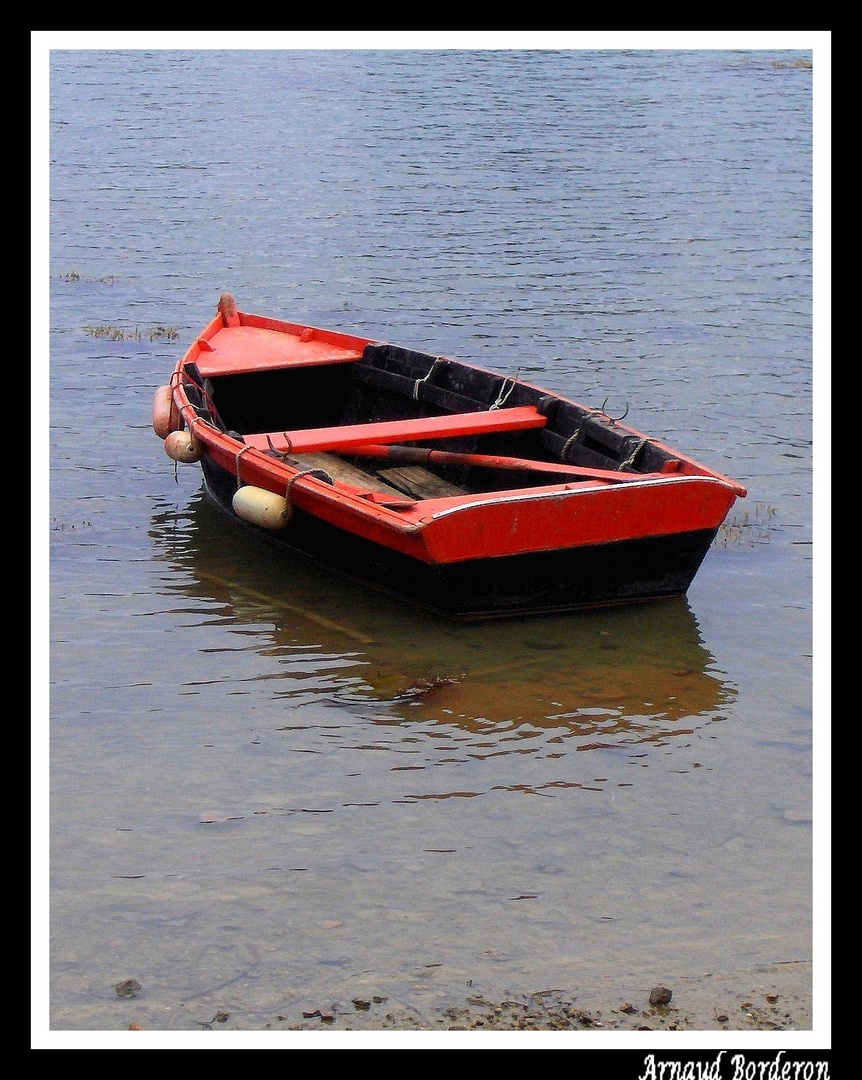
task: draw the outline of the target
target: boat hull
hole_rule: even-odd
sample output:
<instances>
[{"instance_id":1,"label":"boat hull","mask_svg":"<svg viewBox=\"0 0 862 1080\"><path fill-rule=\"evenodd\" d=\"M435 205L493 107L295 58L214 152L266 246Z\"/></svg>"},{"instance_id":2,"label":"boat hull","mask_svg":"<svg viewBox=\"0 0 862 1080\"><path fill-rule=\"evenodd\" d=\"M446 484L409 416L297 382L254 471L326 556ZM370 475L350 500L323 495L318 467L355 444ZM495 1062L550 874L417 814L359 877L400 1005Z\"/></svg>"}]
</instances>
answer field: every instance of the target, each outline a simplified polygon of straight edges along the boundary
<instances>
[{"instance_id":1,"label":"boat hull","mask_svg":"<svg viewBox=\"0 0 862 1080\"><path fill-rule=\"evenodd\" d=\"M363 581L448 618L470 620L499 618L520 614L537 614L667 599L685 595L716 534L716 527L669 534L443 563L429 563L326 522L320 517L295 506L286 527L276 532L241 521L244 526L300 556L354 579ZM235 475L205 459L201 463L208 495L239 521L231 506L236 485Z\"/></svg>"}]
</instances>

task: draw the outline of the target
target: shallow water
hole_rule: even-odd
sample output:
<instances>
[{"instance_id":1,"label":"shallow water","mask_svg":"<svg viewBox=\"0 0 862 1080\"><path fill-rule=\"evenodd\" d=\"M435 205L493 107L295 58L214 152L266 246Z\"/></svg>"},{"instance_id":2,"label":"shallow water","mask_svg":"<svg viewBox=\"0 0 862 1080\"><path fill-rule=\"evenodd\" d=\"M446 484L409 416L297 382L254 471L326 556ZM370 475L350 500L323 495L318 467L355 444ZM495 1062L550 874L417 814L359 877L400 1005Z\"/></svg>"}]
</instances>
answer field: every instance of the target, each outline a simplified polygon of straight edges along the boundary
<instances>
[{"instance_id":1,"label":"shallow water","mask_svg":"<svg viewBox=\"0 0 862 1080\"><path fill-rule=\"evenodd\" d=\"M256 1030L308 1008L378 993L427 1010L462 1001L468 986L489 995L615 981L635 995L662 980L812 958L812 563L811 54L739 52L354 52L216 51L59 51L51 54L50 423L50 1026L54 1031L195 1030L218 1009L229 1013L231 1030ZM227 288L242 309L355 332L483 364L617 412L630 405L628 421L747 485L684 602L480 626L452 626L297 561L241 530L205 500L197 467L173 467L150 429L150 398ZM120 1000L113 985L133 976L141 995Z\"/></svg>"}]
</instances>

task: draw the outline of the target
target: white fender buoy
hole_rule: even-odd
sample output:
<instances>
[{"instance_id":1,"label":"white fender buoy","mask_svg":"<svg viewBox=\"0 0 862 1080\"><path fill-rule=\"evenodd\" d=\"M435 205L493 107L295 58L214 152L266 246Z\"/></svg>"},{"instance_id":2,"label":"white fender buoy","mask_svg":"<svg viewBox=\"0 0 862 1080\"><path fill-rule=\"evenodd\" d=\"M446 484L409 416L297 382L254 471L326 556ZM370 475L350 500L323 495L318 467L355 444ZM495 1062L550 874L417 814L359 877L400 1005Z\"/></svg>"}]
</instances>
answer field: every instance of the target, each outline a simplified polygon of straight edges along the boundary
<instances>
[{"instance_id":1,"label":"white fender buoy","mask_svg":"<svg viewBox=\"0 0 862 1080\"><path fill-rule=\"evenodd\" d=\"M193 463L199 461L202 455L202 450L201 446L189 430L174 431L166 436L164 446L166 454L174 461L185 463Z\"/></svg>"},{"instance_id":2,"label":"white fender buoy","mask_svg":"<svg viewBox=\"0 0 862 1080\"><path fill-rule=\"evenodd\" d=\"M241 519L269 530L277 530L285 527L290 519L292 512L292 508L287 498L276 493L251 485L246 485L237 489L233 497L232 503L234 511Z\"/></svg>"},{"instance_id":3,"label":"white fender buoy","mask_svg":"<svg viewBox=\"0 0 862 1080\"><path fill-rule=\"evenodd\" d=\"M165 385L158 388L155 392L152 407L152 425L155 432L162 439L166 438L168 434L179 429L180 419L174 404L172 392L170 385Z\"/></svg>"}]
</instances>

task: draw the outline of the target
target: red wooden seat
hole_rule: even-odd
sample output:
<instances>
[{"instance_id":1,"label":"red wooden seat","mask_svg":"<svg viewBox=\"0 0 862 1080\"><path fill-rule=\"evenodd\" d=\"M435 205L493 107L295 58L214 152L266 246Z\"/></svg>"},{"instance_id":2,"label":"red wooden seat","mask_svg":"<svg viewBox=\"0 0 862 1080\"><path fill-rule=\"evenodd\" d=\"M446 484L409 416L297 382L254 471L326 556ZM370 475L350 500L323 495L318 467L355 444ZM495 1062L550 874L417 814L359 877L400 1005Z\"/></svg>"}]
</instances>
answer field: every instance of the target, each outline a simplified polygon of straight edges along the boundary
<instances>
[{"instance_id":1,"label":"red wooden seat","mask_svg":"<svg viewBox=\"0 0 862 1080\"><path fill-rule=\"evenodd\" d=\"M387 444L432 438L440 438L536 428L546 425L546 419L533 405L478 412L452 414L443 416L289 431L249 434L244 436L244 443L260 450L272 449L282 452L322 451L349 452L351 448L370 443Z\"/></svg>"}]
</instances>

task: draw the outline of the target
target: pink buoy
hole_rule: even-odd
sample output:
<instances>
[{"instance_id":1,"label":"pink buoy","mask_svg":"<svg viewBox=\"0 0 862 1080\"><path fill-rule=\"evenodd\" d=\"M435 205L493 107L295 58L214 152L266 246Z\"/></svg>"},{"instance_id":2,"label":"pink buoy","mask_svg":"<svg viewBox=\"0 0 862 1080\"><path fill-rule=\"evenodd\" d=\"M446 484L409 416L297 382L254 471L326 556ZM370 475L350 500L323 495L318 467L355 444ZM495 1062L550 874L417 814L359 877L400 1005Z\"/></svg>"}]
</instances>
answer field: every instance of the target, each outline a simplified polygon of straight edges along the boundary
<instances>
[{"instance_id":1,"label":"pink buoy","mask_svg":"<svg viewBox=\"0 0 862 1080\"><path fill-rule=\"evenodd\" d=\"M163 439L171 432L178 430L180 422L178 413L174 405L172 391L169 384L158 388L155 392L152 407L152 421L153 429L158 436Z\"/></svg>"},{"instance_id":2,"label":"pink buoy","mask_svg":"<svg viewBox=\"0 0 862 1080\"><path fill-rule=\"evenodd\" d=\"M175 461L185 463L193 463L199 461L202 455L202 448L190 431L173 431L166 436L164 446L166 454Z\"/></svg>"}]
</instances>

